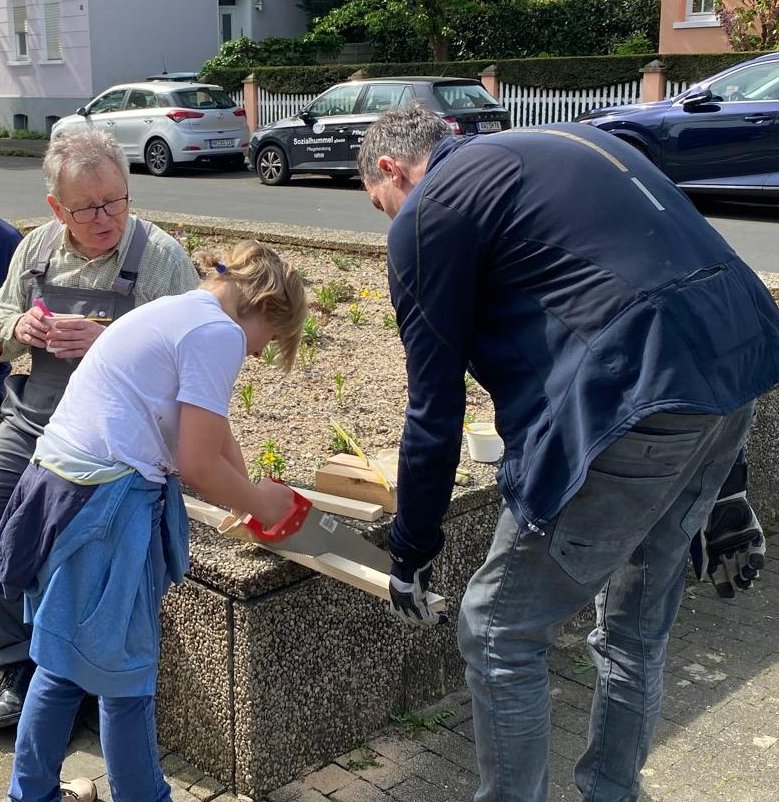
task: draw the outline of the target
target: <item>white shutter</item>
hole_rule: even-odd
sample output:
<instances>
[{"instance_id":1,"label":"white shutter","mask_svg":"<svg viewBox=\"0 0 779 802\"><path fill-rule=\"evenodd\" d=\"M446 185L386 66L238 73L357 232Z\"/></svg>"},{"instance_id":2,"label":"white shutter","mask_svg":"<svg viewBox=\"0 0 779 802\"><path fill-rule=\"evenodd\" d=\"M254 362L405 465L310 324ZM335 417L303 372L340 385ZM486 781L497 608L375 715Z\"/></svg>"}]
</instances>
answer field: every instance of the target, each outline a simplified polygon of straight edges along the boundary
<instances>
[{"instance_id":1,"label":"white shutter","mask_svg":"<svg viewBox=\"0 0 779 802\"><path fill-rule=\"evenodd\" d=\"M13 22L15 49L15 55L18 60L29 60L29 55L27 45L28 24L27 15L26 0L15 0L13 7Z\"/></svg>"},{"instance_id":2,"label":"white shutter","mask_svg":"<svg viewBox=\"0 0 779 802\"><path fill-rule=\"evenodd\" d=\"M47 60L62 60L61 34L60 11L60 1L54 2L46 2L44 5L44 21L46 44Z\"/></svg>"}]
</instances>

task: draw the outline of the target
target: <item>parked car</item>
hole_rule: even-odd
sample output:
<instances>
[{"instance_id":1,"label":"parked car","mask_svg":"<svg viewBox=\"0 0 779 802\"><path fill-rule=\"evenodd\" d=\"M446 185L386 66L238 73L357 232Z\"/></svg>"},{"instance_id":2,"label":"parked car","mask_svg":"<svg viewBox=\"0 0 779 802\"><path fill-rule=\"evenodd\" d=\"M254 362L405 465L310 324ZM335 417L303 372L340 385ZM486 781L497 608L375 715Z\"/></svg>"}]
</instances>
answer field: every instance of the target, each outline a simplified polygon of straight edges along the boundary
<instances>
[{"instance_id":1,"label":"parked car","mask_svg":"<svg viewBox=\"0 0 779 802\"><path fill-rule=\"evenodd\" d=\"M164 72L159 74L149 76L144 80L149 81L161 81L184 82L197 82L198 76L198 72Z\"/></svg>"},{"instance_id":2,"label":"parked car","mask_svg":"<svg viewBox=\"0 0 779 802\"><path fill-rule=\"evenodd\" d=\"M577 121L611 132L640 150L685 191L735 195L779 195L779 53L775 52L735 65L690 88L673 99L600 109L581 115Z\"/></svg>"},{"instance_id":3,"label":"parked car","mask_svg":"<svg viewBox=\"0 0 779 802\"><path fill-rule=\"evenodd\" d=\"M511 126L509 113L485 90L481 83L473 79L425 77L414 76L350 81L335 85L320 95L295 115L262 127L252 135L248 156L249 162L265 185L277 185L285 183L293 173L322 173L337 179L349 178L357 174L356 156L367 128L384 110L418 101L442 116L454 135L465 135L501 131Z\"/></svg>"},{"instance_id":4,"label":"parked car","mask_svg":"<svg viewBox=\"0 0 779 802\"><path fill-rule=\"evenodd\" d=\"M231 169L243 169L250 136L245 110L237 105L224 90L217 86L199 83L161 82L154 81L119 85L110 88L73 114L59 120L52 126L51 137L66 129L85 125L108 130L117 138L131 163L144 163L154 176L168 176L176 166L199 164L222 165Z\"/></svg>"}]
</instances>

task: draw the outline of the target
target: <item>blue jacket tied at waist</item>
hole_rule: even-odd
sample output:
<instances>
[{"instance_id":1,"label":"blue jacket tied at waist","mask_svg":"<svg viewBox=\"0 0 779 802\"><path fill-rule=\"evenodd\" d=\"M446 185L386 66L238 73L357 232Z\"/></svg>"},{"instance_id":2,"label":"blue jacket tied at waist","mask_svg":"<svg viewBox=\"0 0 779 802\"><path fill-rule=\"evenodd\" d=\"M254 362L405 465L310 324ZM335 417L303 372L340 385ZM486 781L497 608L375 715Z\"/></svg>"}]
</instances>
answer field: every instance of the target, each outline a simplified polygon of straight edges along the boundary
<instances>
[{"instance_id":1,"label":"blue jacket tied at waist","mask_svg":"<svg viewBox=\"0 0 779 802\"><path fill-rule=\"evenodd\" d=\"M134 472L120 479L98 486L86 504L57 537L37 576L37 584L26 591L27 616L34 624L30 653L37 664L99 696L138 696L155 694L159 647L159 613L161 600L171 581L181 582L188 567L188 521L178 480L170 476L166 485L150 482Z\"/></svg>"}]
</instances>

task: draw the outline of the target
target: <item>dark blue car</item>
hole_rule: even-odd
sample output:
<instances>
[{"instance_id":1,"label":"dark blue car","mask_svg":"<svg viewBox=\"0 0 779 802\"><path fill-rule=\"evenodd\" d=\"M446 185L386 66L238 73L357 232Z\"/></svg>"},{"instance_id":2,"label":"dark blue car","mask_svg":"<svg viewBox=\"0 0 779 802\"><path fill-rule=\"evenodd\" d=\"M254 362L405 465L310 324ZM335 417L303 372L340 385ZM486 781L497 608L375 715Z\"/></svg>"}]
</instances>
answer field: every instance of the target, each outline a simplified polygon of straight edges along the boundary
<instances>
[{"instance_id":1,"label":"dark blue car","mask_svg":"<svg viewBox=\"0 0 779 802\"><path fill-rule=\"evenodd\" d=\"M609 131L639 149L685 191L735 195L779 196L779 51L736 65L690 88L674 99L599 109L580 116L577 121Z\"/></svg>"}]
</instances>

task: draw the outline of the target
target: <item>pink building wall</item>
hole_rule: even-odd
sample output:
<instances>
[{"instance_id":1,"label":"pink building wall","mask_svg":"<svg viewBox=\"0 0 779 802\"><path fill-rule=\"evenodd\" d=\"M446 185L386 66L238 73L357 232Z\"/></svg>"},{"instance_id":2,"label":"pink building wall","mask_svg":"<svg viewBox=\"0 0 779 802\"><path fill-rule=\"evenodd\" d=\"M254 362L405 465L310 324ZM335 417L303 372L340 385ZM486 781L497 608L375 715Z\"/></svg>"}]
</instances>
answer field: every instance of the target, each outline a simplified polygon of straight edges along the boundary
<instances>
[{"instance_id":1,"label":"pink building wall","mask_svg":"<svg viewBox=\"0 0 779 802\"><path fill-rule=\"evenodd\" d=\"M701 21L697 23L687 17L688 0L661 0L661 12L659 46L659 53L689 53L726 52L732 49L721 26L715 23ZM727 0L726 5L735 5L739 0Z\"/></svg>"}]
</instances>

